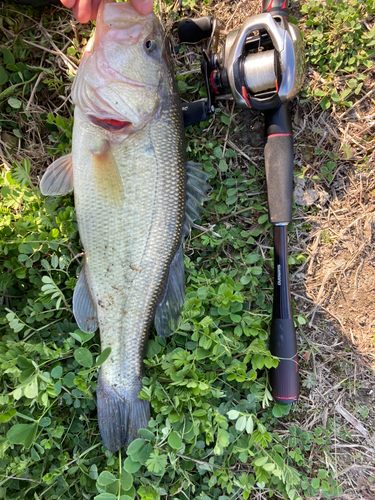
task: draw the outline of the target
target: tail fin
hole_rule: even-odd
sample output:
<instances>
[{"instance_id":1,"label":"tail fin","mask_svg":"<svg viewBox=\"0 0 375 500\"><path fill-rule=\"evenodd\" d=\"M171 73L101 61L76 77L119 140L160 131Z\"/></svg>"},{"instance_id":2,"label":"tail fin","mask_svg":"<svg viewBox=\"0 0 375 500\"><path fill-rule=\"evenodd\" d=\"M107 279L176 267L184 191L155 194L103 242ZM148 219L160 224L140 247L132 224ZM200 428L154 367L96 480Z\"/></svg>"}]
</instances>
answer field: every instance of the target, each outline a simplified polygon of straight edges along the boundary
<instances>
[{"instance_id":1,"label":"tail fin","mask_svg":"<svg viewBox=\"0 0 375 500\"><path fill-rule=\"evenodd\" d=\"M139 391L125 391L121 394L114 388L106 382L103 381L99 375L97 391L97 404L99 428L104 443L110 452L114 453L123 447L129 445L132 441L138 437L138 430L147 427L150 416L149 402L138 398Z\"/></svg>"}]
</instances>

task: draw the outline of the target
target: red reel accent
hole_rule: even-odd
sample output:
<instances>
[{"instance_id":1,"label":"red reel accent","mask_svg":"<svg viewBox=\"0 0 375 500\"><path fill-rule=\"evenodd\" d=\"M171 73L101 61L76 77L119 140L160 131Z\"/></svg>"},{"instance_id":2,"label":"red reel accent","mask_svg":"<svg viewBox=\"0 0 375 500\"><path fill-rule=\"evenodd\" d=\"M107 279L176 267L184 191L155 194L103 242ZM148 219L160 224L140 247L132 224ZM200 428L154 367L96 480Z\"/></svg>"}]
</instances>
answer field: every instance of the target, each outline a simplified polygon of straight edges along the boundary
<instances>
[{"instance_id":1,"label":"red reel accent","mask_svg":"<svg viewBox=\"0 0 375 500\"><path fill-rule=\"evenodd\" d=\"M214 95L219 95L219 92L216 87L214 81L214 77L215 71L212 71L210 77L210 83L214 93L216 94Z\"/></svg>"},{"instance_id":2,"label":"red reel accent","mask_svg":"<svg viewBox=\"0 0 375 500\"><path fill-rule=\"evenodd\" d=\"M251 108L252 108L247 92L245 87L243 85L242 88L242 95L246 102L250 109Z\"/></svg>"}]
</instances>

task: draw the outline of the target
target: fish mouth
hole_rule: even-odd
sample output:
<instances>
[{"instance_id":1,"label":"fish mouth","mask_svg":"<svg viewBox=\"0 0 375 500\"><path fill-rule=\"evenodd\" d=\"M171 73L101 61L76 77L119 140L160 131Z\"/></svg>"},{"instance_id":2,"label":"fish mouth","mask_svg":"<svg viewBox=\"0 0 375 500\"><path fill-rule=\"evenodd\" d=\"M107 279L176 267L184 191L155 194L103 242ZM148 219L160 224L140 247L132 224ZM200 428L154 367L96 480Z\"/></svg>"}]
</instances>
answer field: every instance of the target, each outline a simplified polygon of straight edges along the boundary
<instances>
[{"instance_id":1,"label":"fish mouth","mask_svg":"<svg viewBox=\"0 0 375 500\"><path fill-rule=\"evenodd\" d=\"M100 119L94 116L90 115L89 117L92 123L101 127L111 132L122 132L126 131L133 125L132 122L128 121L122 121L114 119Z\"/></svg>"}]
</instances>

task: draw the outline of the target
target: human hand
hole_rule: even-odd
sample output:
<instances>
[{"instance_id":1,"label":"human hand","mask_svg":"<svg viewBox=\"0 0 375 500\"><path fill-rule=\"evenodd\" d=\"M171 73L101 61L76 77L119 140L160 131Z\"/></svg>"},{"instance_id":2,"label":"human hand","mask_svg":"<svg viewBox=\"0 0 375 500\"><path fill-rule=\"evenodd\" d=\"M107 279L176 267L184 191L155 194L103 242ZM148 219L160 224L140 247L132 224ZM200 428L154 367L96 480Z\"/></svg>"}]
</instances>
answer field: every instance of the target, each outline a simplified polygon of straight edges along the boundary
<instances>
[{"instance_id":1,"label":"human hand","mask_svg":"<svg viewBox=\"0 0 375 500\"><path fill-rule=\"evenodd\" d=\"M86 23L91 19L96 20L98 8L101 0L61 0L61 2L65 7L73 9L73 13L76 19L81 23ZM153 0L131 0L131 3L138 12L143 15L147 15L151 13L153 9Z\"/></svg>"}]
</instances>

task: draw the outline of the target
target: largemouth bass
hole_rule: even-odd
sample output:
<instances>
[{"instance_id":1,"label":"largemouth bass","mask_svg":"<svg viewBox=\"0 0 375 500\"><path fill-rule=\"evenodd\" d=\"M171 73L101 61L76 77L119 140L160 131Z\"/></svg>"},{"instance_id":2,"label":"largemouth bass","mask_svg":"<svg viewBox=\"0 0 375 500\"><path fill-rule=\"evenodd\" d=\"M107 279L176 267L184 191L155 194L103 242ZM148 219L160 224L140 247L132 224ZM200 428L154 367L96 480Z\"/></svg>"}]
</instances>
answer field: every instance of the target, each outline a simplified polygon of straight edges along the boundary
<instances>
[{"instance_id":1,"label":"largemouth bass","mask_svg":"<svg viewBox=\"0 0 375 500\"><path fill-rule=\"evenodd\" d=\"M141 16L127 3L103 3L99 10L95 37L84 55L74 82L72 96L75 106L72 153L54 162L47 170L41 182L41 192L46 195L61 195L73 189L79 232L85 253L84 262L73 296L73 310L79 329L93 333L99 326L102 350L111 346L111 354L100 369L97 390L97 402L99 426L104 443L112 453L136 439L138 430L147 426L149 418L149 402L138 398L144 373L143 359L153 318L159 335L169 335L176 326L184 297L184 270L181 244L192 220L198 217L205 195L207 177L198 165L186 165L184 134L180 101L171 64L168 41L155 15Z\"/></svg>"}]
</instances>

